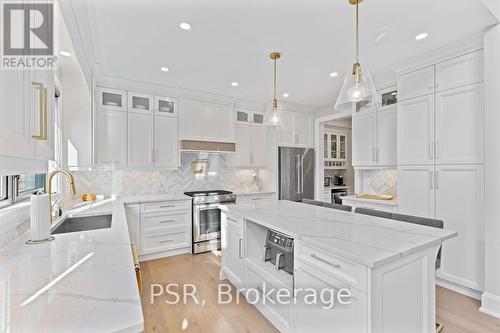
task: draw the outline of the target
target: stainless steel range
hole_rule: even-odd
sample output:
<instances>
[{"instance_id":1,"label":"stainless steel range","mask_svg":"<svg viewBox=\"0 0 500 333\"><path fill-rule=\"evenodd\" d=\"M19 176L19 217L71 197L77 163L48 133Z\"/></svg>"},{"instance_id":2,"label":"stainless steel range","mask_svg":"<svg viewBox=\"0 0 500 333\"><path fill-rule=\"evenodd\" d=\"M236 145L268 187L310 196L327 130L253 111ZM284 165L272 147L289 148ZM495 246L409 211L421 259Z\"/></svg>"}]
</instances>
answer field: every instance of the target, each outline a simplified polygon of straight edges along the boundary
<instances>
[{"instance_id":1,"label":"stainless steel range","mask_svg":"<svg viewBox=\"0 0 500 333\"><path fill-rule=\"evenodd\" d=\"M185 195L193 197L192 204L192 221L193 243L192 252L195 254L221 249L221 205L232 204L236 203L236 195L229 191L219 190L201 191L185 192Z\"/></svg>"}]
</instances>

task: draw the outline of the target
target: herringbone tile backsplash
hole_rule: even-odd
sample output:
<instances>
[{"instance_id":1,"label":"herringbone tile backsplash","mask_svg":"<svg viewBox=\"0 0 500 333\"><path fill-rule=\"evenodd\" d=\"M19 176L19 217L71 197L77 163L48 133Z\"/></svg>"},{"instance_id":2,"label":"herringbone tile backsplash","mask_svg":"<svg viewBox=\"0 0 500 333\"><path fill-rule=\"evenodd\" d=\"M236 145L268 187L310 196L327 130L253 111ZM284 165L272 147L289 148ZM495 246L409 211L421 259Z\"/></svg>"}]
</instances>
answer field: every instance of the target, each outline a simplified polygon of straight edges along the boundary
<instances>
[{"instance_id":1,"label":"herringbone tile backsplash","mask_svg":"<svg viewBox=\"0 0 500 333\"><path fill-rule=\"evenodd\" d=\"M192 153L181 153L181 168L174 170L115 170L111 171L105 170L81 171L74 172L75 181L78 193L92 192L98 194L124 196L169 193L175 194L193 190L223 189L238 192L252 192L257 190L252 182L252 174L258 174L258 170L240 170L229 168L228 155L222 154ZM208 168L203 175L193 175L190 163L194 160L209 160Z\"/></svg>"}]
</instances>

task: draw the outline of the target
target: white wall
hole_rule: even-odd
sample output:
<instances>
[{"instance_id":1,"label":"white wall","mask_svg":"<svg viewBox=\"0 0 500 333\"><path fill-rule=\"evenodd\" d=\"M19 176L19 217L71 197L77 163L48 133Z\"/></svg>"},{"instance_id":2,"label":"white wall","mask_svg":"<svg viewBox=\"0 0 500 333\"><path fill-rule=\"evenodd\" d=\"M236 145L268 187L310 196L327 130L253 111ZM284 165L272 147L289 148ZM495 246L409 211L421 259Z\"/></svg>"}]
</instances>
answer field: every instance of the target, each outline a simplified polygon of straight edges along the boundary
<instances>
[{"instance_id":1,"label":"white wall","mask_svg":"<svg viewBox=\"0 0 500 333\"><path fill-rule=\"evenodd\" d=\"M485 290L483 294L481 311L500 317L500 211L498 207L500 200L500 133L499 129L500 123L500 50L500 24L486 31L484 44L485 62ZM497 0L497 10L500 6Z\"/></svg>"}]
</instances>

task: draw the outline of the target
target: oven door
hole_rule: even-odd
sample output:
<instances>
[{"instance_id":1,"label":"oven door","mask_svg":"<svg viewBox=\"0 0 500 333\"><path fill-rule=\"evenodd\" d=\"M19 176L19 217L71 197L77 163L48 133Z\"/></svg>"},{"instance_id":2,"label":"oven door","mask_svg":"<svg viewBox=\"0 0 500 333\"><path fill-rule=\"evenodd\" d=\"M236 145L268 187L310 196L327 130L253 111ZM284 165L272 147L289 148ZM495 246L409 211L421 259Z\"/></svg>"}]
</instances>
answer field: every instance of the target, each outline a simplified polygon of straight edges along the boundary
<instances>
[{"instance_id":1,"label":"oven door","mask_svg":"<svg viewBox=\"0 0 500 333\"><path fill-rule=\"evenodd\" d=\"M221 210L218 204L208 204L204 205L195 205L193 213L193 238L194 242L197 242L220 238L221 234Z\"/></svg>"}]
</instances>

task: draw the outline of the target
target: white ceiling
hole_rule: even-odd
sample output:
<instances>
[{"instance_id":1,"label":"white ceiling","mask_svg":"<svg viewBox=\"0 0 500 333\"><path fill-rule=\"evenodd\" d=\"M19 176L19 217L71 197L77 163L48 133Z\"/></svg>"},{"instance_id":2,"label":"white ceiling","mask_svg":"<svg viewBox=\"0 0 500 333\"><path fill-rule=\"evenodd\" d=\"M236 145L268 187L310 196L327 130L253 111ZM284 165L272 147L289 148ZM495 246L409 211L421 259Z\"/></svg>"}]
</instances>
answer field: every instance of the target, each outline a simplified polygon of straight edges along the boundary
<instances>
[{"instance_id":1,"label":"white ceiling","mask_svg":"<svg viewBox=\"0 0 500 333\"><path fill-rule=\"evenodd\" d=\"M267 54L276 50L282 52L282 58L279 62L279 92L290 92L289 102L313 106L321 106L334 102L344 76L351 69L354 55L354 8L344 0L158 0L86 0L88 22L78 22L90 26L93 54L104 75L175 87L192 89L262 102L271 100L272 63ZM375 79L391 73L392 65L425 53L449 43L482 31L486 27L497 22L480 0L366 0L361 5L361 42L362 64L370 68ZM429 32L429 38L416 42L413 36L422 32ZM192 25L192 31L179 30L178 24L185 21ZM163 65L171 70L166 74L158 69ZM333 70L341 74L336 79L329 76ZM237 88L230 87L233 80L240 84Z\"/></svg>"}]
</instances>

